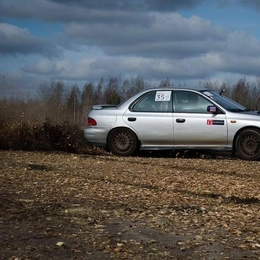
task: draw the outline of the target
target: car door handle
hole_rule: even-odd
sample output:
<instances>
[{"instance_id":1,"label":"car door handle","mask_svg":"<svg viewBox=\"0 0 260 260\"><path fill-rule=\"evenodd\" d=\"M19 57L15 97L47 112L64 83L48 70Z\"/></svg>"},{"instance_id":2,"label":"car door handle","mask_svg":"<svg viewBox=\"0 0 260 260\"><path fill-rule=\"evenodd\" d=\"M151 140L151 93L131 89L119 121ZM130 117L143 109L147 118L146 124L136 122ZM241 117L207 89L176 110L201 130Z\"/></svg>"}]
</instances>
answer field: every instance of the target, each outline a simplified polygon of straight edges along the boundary
<instances>
[{"instance_id":1,"label":"car door handle","mask_svg":"<svg viewBox=\"0 0 260 260\"><path fill-rule=\"evenodd\" d=\"M181 119L176 119L176 122L179 123L184 123L185 121L185 119L179 118Z\"/></svg>"},{"instance_id":2,"label":"car door handle","mask_svg":"<svg viewBox=\"0 0 260 260\"><path fill-rule=\"evenodd\" d=\"M136 121L136 118L134 117L129 117L128 120L129 121L134 122L132 121Z\"/></svg>"}]
</instances>

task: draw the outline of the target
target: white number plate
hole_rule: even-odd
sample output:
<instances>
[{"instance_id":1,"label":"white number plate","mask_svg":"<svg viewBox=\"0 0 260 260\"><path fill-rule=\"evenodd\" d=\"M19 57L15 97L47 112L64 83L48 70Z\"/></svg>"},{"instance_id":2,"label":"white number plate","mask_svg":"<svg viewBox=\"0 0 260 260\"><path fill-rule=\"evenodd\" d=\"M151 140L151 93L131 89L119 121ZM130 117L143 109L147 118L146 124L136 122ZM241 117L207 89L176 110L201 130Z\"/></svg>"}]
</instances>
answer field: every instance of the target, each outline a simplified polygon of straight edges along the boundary
<instances>
[{"instance_id":1,"label":"white number plate","mask_svg":"<svg viewBox=\"0 0 260 260\"><path fill-rule=\"evenodd\" d=\"M158 91L156 92L155 101L170 101L171 97L171 91Z\"/></svg>"}]
</instances>

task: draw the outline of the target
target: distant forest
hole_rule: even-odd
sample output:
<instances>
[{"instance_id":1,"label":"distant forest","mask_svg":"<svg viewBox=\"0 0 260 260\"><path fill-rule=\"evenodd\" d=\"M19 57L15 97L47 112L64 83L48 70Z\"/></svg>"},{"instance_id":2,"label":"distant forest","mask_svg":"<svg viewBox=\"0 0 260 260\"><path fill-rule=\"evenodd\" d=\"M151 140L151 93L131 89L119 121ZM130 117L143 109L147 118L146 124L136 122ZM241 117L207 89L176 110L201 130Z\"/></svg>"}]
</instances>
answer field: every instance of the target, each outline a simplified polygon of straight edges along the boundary
<instances>
[{"instance_id":1,"label":"distant forest","mask_svg":"<svg viewBox=\"0 0 260 260\"><path fill-rule=\"evenodd\" d=\"M141 91L155 86L148 82L139 75L135 77L123 80L118 77L109 77L107 80L102 77L96 85L90 82L85 84L82 90L76 84L68 88L62 81L54 81L49 84L40 85L35 96L27 99L16 97L2 97L0 100L0 120L10 123L32 120L42 123L47 119L54 123L59 123L65 120L80 127L87 124L87 116L89 112L94 104L118 104L137 93ZM248 108L255 110L260 110L260 78L257 77L255 81L249 83L245 78L241 79L235 84L231 86L224 82L222 83L206 81L200 82L198 88L220 90L226 88L225 96L226 95ZM161 80L159 87L171 86L172 87L189 87L181 85L174 85L169 79Z\"/></svg>"}]
</instances>

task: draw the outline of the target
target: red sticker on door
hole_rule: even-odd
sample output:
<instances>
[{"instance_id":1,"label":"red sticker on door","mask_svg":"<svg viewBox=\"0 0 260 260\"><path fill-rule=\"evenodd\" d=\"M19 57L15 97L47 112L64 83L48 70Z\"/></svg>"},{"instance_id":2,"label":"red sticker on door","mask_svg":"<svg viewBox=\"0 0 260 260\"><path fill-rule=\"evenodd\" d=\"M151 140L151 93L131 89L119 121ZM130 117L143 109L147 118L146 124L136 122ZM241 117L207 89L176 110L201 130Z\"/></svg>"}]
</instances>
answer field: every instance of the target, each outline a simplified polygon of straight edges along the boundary
<instances>
[{"instance_id":1,"label":"red sticker on door","mask_svg":"<svg viewBox=\"0 0 260 260\"><path fill-rule=\"evenodd\" d=\"M224 125L224 120L215 120L207 119L207 125Z\"/></svg>"}]
</instances>

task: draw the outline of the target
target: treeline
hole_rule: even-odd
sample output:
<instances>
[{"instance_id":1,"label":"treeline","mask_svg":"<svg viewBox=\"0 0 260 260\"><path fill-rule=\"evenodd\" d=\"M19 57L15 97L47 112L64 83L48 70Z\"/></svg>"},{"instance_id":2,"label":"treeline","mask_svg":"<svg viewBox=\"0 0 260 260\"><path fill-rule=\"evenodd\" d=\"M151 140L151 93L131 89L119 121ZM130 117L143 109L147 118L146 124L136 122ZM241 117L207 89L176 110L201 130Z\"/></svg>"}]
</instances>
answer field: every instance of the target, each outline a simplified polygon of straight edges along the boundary
<instances>
[{"instance_id":1,"label":"treeline","mask_svg":"<svg viewBox=\"0 0 260 260\"><path fill-rule=\"evenodd\" d=\"M201 83L201 87L204 88L219 90L224 89L226 90L224 94L232 99L245 106L246 108L258 111L260 110L260 77L256 77L255 81L253 82L249 82L245 79L247 78L239 79L238 82L234 85L230 85L224 82L223 83L219 85L218 82L213 83L209 81L206 81Z\"/></svg>"},{"instance_id":2,"label":"treeline","mask_svg":"<svg viewBox=\"0 0 260 260\"><path fill-rule=\"evenodd\" d=\"M61 81L54 81L49 84L44 84L39 87L35 96L26 99L17 97L5 97L0 100L0 120L11 123L32 120L42 123L46 121L46 119L54 123L59 123L64 121L68 121L73 124L81 126L85 125L87 121L87 116L89 112L94 104L118 104L135 94L147 88L152 87L140 75L129 79L122 80L118 77L111 77L107 79L101 78L98 84L94 85L92 82L86 83L81 90L76 83L73 87L68 87Z\"/></svg>"},{"instance_id":3,"label":"treeline","mask_svg":"<svg viewBox=\"0 0 260 260\"><path fill-rule=\"evenodd\" d=\"M54 124L66 121L79 126L84 126L87 122L87 116L91 108L95 104L118 104L137 93L143 90L154 86L138 75L138 76L123 80L118 77L110 77L107 79L101 78L97 85L90 82L86 83L82 89L75 85L68 87L61 81L54 81L49 84L44 84L39 87L35 96L25 99L17 97L5 97L0 100L0 120L5 122L12 123L33 120L43 124L47 119ZM244 78L239 80L235 85L231 86L224 82L222 83L206 81L200 82L198 88L205 88L218 90L226 88L226 95L247 107L256 110L260 110L260 78L256 78L254 82L249 82ZM167 86L180 87L188 87L186 86L174 85L169 79L165 79L158 85L161 87Z\"/></svg>"},{"instance_id":4,"label":"treeline","mask_svg":"<svg viewBox=\"0 0 260 260\"><path fill-rule=\"evenodd\" d=\"M137 93L145 89L154 87L141 77L137 76L130 79L122 80L118 77L111 77L107 79L101 78L98 84L86 83L82 90L76 85L68 87L61 81L53 82L39 86L37 93L33 98L29 97L25 99L21 97L5 97L0 100L0 149L10 150L28 150L61 151L77 153L97 154L104 153L104 151L96 148L86 146L82 127L87 125L87 116L93 105L102 103L113 104L118 104ZM219 90L226 89L226 95L237 101L247 107L256 110L260 110L260 79L250 83L244 78L239 80L235 85L230 86L226 83L211 82L209 81L200 82L198 88ZM186 87L188 86L174 85L168 78L160 82L159 87L171 86L176 87Z\"/></svg>"}]
</instances>

